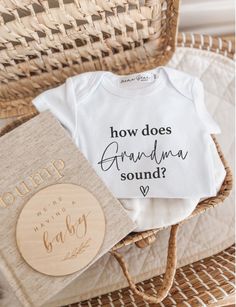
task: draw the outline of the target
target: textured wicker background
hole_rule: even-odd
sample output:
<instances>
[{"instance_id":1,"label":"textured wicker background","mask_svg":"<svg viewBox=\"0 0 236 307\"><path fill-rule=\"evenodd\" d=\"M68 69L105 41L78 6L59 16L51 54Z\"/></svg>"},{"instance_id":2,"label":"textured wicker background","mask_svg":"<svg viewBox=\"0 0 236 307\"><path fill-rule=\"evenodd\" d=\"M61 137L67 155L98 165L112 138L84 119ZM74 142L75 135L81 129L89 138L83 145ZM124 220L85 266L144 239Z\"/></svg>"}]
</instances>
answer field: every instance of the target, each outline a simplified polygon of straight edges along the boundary
<instances>
[{"instance_id":1,"label":"textured wicker background","mask_svg":"<svg viewBox=\"0 0 236 307\"><path fill-rule=\"evenodd\" d=\"M28 0L4 0L0 6L0 93L0 117L19 115L26 113L33 97L43 90L62 83L68 77L85 71L102 70L108 70L125 74L146 69L158 65L165 64L174 51L177 23L179 0L118 0L114 1L100 0L89 1L85 0L50 0L46 1Z\"/></svg>"},{"instance_id":2,"label":"textured wicker background","mask_svg":"<svg viewBox=\"0 0 236 307\"><path fill-rule=\"evenodd\" d=\"M130 289L126 288L99 296L86 301L75 303L65 307L174 307L210 307L235 306L233 294L235 293L235 246L232 246L214 256L209 257L178 269L177 270L175 280L172 288L168 296L159 304L149 304L132 293ZM163 274L137 284L142 291L151 295L156 295L158 289L163 281ZM231 298L226 301L225 298Z\"/></svg>"}]
</instances>

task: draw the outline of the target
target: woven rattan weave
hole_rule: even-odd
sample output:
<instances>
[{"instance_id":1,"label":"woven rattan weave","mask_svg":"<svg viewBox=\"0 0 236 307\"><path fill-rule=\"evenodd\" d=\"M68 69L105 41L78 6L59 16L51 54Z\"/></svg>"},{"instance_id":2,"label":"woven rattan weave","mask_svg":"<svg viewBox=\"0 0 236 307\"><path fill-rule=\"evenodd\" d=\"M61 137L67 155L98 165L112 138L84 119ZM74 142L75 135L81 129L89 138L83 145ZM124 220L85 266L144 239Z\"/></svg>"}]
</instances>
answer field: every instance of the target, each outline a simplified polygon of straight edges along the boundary
<instances>
[{"instance_id":1,"label":"woven rattan weave","mask_svg":"<svg viewBox=\"0 0 236 307\"><path fill-rule=\"evenodd\" d=\"M175 47L179 0L118 0L114 1L100 0L89 1L85 0L47 0L43 1L25 0L4 0L0 6L0 118L21 115L33 110L31 103L32 97L44 90L62 83L69 76L92 70L108 70L124 74L144 70L150 67L165 64L173 54Z\"/></svg>"},{"instance_id":2,"label":"woven rattan weave","mask_svg":"<svg viewBox=\"0 0 236 307\"><path fill-rule=\"evenodd\" d=\"M209 306L234 293L235 293L235 247L231 246L225 250L215 255L177 269L173 286L170 291L167 297L163 300L161 304L149 304L135 295L133 293L129 288L127 288L81 302L69 305L72 307L169 307L173 306L180 307L198 307ZM156 295L156 290L162 285L163 274L137 284L140 289L147 294L152 295ZM225 306L220 304L216 306Z\"/></svg>"}]
</instances>

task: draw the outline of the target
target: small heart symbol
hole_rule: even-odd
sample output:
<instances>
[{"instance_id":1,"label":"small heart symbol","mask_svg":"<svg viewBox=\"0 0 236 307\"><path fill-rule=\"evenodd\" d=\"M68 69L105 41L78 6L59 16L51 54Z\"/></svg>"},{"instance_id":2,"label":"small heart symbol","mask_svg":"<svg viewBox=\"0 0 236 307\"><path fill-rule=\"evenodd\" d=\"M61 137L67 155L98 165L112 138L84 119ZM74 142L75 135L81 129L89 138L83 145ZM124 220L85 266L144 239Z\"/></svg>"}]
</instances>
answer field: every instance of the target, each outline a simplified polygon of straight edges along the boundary
<instances>
[{"instance_id":1,"label":"small heart symbol","mask_svg":"<svg viewBox=\"0 0 236 307\"><path fill-rule=\"evenodd\" d=\"M140 186L140 190L144 197L146 196L149 191L149 186L143 187L145 186Z\"/></svg>"}]
</instances>

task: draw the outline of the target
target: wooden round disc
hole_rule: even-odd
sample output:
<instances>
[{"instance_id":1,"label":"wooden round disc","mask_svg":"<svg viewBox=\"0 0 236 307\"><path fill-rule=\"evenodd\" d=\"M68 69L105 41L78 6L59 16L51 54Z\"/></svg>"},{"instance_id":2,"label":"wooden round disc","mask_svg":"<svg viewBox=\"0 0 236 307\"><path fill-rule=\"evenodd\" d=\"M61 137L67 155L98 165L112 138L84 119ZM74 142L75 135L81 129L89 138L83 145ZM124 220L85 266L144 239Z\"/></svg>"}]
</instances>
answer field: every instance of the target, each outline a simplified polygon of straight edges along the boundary
<instances>
[{"instance_id":1,"label":"wooden round disc","mask_svg":"<svg viewBox=\"0 0 236 307\"><path fill-rule=\"evenodd\" d=\"M103 242L105 231L105 219L103 211L98 201L89 191L82 187L74 184L56 184L47 187L36 193L25 205L20 214L17 224L16 233L17 245L22 256L31 267L40 272L48 275L57 276L61 276L73 273L86 267L96 256Z\"/></svg>"}]
</instances>

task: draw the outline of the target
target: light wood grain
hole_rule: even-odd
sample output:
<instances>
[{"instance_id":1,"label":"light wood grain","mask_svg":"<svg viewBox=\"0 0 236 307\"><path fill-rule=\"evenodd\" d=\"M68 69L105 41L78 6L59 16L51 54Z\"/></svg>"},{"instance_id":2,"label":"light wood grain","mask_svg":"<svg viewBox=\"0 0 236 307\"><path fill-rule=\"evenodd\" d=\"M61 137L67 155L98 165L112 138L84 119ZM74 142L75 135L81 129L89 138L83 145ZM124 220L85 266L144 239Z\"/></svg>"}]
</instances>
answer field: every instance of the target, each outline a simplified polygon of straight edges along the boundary
<instances>
[{"instance_id":1,"label":"light wood grain","mask_svg":"<svg viewBox=\"0 0 236 307\"><path fill-rule=\"evenodd\" d=\"M73 273L86 267L95 257L100 249L104 239L106 223L103 211L97 199L87 190L77 185L71 184L55 184L47 187L41 190L32 197L25 205L18 219L16 232L17 242L21 255L30 266L41 273L54 276L61 276Z\"/></svg>"}]
</instances>

